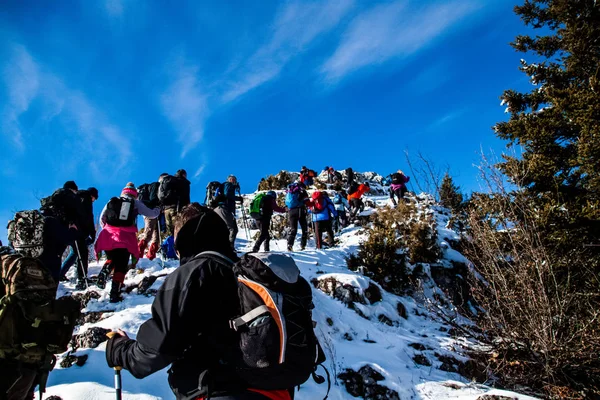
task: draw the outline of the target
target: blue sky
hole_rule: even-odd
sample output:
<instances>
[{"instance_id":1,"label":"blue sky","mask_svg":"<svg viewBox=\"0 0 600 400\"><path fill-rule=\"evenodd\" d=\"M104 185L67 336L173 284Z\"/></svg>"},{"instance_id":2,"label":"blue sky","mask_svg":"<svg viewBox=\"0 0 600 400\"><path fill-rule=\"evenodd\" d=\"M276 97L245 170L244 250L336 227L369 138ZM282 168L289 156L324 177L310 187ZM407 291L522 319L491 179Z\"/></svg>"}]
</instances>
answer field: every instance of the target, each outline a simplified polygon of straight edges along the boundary
<instances>
[{"instance_id":1,"label":"blue sky","mask_svg":"<svg viewBox=\"0 0 600 400\"><path fill-rule=\"evenodd\" d=\"M5 225L14 210L36 208L39 199L72 178L82 187L97 186L103 204L130 180L137 185L155 180L160 173L185 168L192 183L192 198L203 201L206 182L225 179L230 172L237 175L244 191L252 191L261 177L283 169L298 170L303 164L320 171L325 165L388 173L399 168L407 169L403 151L422 152L440 165L448 165L459 184L467 191L479 189L475 167L480 149L502 151L504 144L495 138L490 126L506 117L498 99L504 89L527 89L527 78L517 70L521 56L507 44L526 29L513 13L514 1L468 0L440 1L201 1L177 2L126 0L55 1L3 0L0 5L0 186L0 224Z\"/></svg>"}]
</instances>

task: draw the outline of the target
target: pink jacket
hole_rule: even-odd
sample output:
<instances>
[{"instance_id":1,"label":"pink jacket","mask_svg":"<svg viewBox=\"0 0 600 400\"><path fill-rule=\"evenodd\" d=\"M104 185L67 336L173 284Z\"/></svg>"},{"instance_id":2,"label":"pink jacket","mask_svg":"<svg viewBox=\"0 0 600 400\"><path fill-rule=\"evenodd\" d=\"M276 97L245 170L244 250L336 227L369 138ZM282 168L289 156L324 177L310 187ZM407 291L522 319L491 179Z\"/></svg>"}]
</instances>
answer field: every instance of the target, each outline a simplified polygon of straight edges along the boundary
<instances>
[{"instance_id":1,"label":"pink jacket","mask_svg":"<svg viewBox=\"0 0 600 400\"><path fill-rule=\"evenodd\" d=\"M112 250L122 248L127 249L129 253L137 259L140 256L137 239L137 225L125 227L117 227L106 224L105 217L106 205L101 213L100 220L102 229L95 243L95 253L98 254L102 251ZM134 206L134 210L136 217L140 214L153 219L158 217L161 211L160 208L150 209L144 205L145 204L135 198Z\"/></svg>"},{"instance_id":2,"label":"pink jacket","mask_svg":"<svg viewBox=\"0 0 600 400\"><path fill-rule=\"evenodd\" d=\"M124 248L128 250L128 252L136 258L139 258L139 250L137 242L137 226L123 227L116 227L107 224L101 231L95 244L95 249L96 255L102 251L112 250L120 248Z\"/></svg>"}]
</instances>

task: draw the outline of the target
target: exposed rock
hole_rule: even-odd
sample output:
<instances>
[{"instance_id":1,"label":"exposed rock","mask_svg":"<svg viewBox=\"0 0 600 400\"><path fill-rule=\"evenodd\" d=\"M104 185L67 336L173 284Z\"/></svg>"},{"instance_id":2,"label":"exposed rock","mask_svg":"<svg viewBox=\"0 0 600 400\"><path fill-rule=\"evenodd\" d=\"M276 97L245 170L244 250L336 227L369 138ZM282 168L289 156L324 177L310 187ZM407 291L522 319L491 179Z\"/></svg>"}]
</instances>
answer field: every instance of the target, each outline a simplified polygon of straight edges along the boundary
<instances>
[{"instance_id":1,"label":"exposed rock","mask_svg":"<svg viewBox=\"0 0 600 400\"><path fill-rule=\"evenodd\" d=\"M385 379L380 373L368 365L364 365L358 372L350 369L347 369L342 373L337 376L343 381L348 393L355 397L360 397L369 400L400 400L398 393L384 386L378 384L377 382Z\"/></svg>"},{"instance_id":2,"label":"exposed rock","mask_svg":"<svg viewBox=\"0 0 600 400\"><path fill-rule=\"evenodd\" d=\"M105 311L97 311L93 312L90 312L82 313L79 319L77 320L76 325L82 325L86 323L95 323L99 321L103 318Z\"/></svg>"},{"instance_id":3,"label":"exposed rock","mask_svg":"<svg viewBox=\"0 0 600 400\"><path fill-rule=\"evenodd\" d=\"M497 395L485 395L478 397L478 399L476 400L518 400L518 398L516 397L512 397Z\"/></svg>"},{"instance_id":4,"label":"exposed rock","mask_svg":"<svg viewBox=\"0 0 600 400\"><path fill-rule=\"evenodd\" d=\"M84 355L78 356L70 354L69 354L61 360L60 365L63 368L69 368L74 365L76 365L80 367L84 365L88 359L88 355Z\"/></svg>"},{"instance_id":5,"label":"exposed rock","mask_svg":"<svg viewBox=\"0 0 600 400\"><path fill-rule=\"evenodd\" d=\"M470 286L467 279L470 274L469 270L466 264L452 261L452 269L445 266L432 264L430 267L431 272L431 276L440 289L442 289L456 307L461 307L464 311L469 311L468 303L473 300L470 291Z\"/></svg>"},{"instance_id":6,"label":"exposed rock","mask_svg":"<svg viewBox=\"0 0 600 400\"><path fill-rule=\"evenodd\" d=\"M378 320L383 323L389 326L395 326L396 324L390 318L383 314L381 314L378 316Z\"/></svg>"},{"instance_id":7,"label":"exposed rock","mask_svg":"<svg viewBox=\"0 0 600 400\"><path fill-rule=\"evenodd\" d=\"M328 317L326 319L326 324L327 322L328 326L333 326L334 324L334 322L332 318Z\"/></svg>"},{"instance_id":8,"label":"exposed rock","mask_svg":"<svg viewBox=\"0 0 600 400\"><path fill-rule=\"evenodd\" d=\"M424 345L419 343L410 343L409 346L419 351L423 351L427 349L428 348Z\"/></svg>"},{"instance_id":9,"label":"exposed rock","mask_svg":"<svg viewBox=\"0 0 600 400\"><path fill-rule=\"evenodd\" d=\"M100 344L108 339L105 335L112 330L98 327L93 327L80 334L74 335L71 341L71 345L74 349L81 348L96 348Z\"/></svg>"},{"instance_id":10,"label":"exposed rock","mask_svg":"<svg viewBox=\"0 0 600 400\"><path fill-rule=\"evenodd\" d=\"M82 309L85 308L91 299L98 299L101 297L99 293L95 291L91 290L92 291L81 292L83 293L78 293L72 296L75 300L79 301Z\"/></svg>"},{"instance_id":11,"label":"exposed rock","mask_svg":"<svg viewBox=\"0 0 600 400\"><path fill-rule=\"evenodd\" d=\"M422 354L418 354L414 356L413 357L413 361L417 364L425 366L431 366L431 363L427 357Z\"/></svg>"},{"instance_id":12,"label":"exposed rock","mask_svg":"<svg viewBox=\"0 0 600 400\"><path fill-rule=\"evenodd\" d=\"M408 319L408 316L406 308L402 302L398 302L397 305L397 309L399 316L400 316L405 319Z\"/></svg>"},{"instance_id":13,"label":"exposed rock","mask_svg":"<svg viewBox=\"0 0 600 400\"><path fill-rule=\"evenodd\" d=\"M62 400L62 398L58 396L54 395L47 397L46 400Z\"/></svg>"},{"instance_id":14,"label":"exposed rock","mask_svg":"<svg viewBox=\"0 0 600 400\"><path fill-rule=\"evenodd\" d=\"M453 357L445 355L441 355L437 353L435 353L435 355L442 364L440 367L440 370L448 372L453 372L458 373L460 369L460 367L463 363L462 362L457 360Z\"/></svg>"},{"instance_id":15,"label":"exposed rock","mask_svg":"<svg viewBox=\"0 0 600 400\"><path fill-rule=\"evenodd\" d=\"M353 337L350 333L346 332L343 336L343 340L344 339L348 341L352 341L354 340Z\"/></svg>"},{"instance_id":16,"label":"exposed rock","mask_svg":"<svg viewBox=\"0 0 600 400\"><path fill-rule=\"evenodd\" d=\"M368 338L364 339L363 338L363 342L371 344L376 343L377 343L376 341Z\"/></svg>"},{"instance_id":17,"label":"exposed rock","mask_svg":"<svg viewBox=\"0 0 600 400\"><path fill-rule=\"evenodd\" d=\"M333 277L327 277L323 279L312 279L313 285L325 293L341 301L350 307L353 303L357 303L365 305L372 304L382 299L381 292L377 286L371 283L370 283L368 288L363 291L361 289L345 283L340 282Z\"/></svg>"}]
</instances>

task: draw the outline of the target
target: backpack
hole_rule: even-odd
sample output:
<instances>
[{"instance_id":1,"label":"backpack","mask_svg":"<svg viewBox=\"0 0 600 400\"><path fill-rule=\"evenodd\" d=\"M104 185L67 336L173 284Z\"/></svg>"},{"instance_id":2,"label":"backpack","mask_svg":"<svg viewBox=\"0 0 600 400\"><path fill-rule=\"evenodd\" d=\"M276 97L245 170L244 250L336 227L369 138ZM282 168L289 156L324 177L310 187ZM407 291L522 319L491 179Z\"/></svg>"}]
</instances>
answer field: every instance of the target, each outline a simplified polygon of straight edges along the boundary
<instances>
[{"instance_id":1,"label":"backpack","mask_svg":"<svg viewBox=\"0 0 600 400\"><path fill-rule=\"evenodd\" d=\"M57 190L51 195L40 200L41 205L40 209L45 216L51 216L56 218L65 224L73 223L77 221L81 200L72 192L70 190L61 188Z\"/></svg>"},{"instance_id":2,"label":"backpack","mask_svg":"<svg viewBox=\"0 0 600 400\"><path fill-rule=\"evenodd\" d=\"M146 206L152 209L159 205L158 193L160 185L159 181L149 184L143 184L137 188L138 192L138 200L142 201Z\"/></svg>"},{"instance_id":3,"label":"backpack","mask_svg":"<svg viewBox=\"0 0 600 400\"><path fill-rule=\"evenodd\" d=\"M158 192L158 198L162 205L169 206L177 205L179 200L178 191L178 178L170 175L164 177L160 184Z\"/></svg>"},{"instance_id":4,"label":"backpack","mask_svg":"<svg viewBox=\"0 0 600 400\"><path fill-rule=\"evenodd\" d=\"M71 297L55 299L57 284L42 263L36 259L18 254L0 255L0 274L2 278L0 285L0 292L3 296L0 302L0 358L11 360L33 365L41 371L49 372L53 366L54 359L53 355L65 352L71 339L76 322L80 314L80 303ZM43 391L42 383L39 391Z\"/></svg>"},{"instance_id":5,"label":"backpack","mask_svg":"<svg viewBox=\"0 0 600 400\"><path fill-rule=\"evenodd\" d=\"M232 267L238 281L238 293L241 315L230 320L230 327L238 333L237 344L240 351L231 352L233 359L225 361L233 366L237 375L252 388L267 390L278 390L291 388L303 384L326 359L325 355L314 332L312 290L308 282L302 277L293 259L288 255L273 253L254 253L245 255ZM217 253L213 253L216 257L210 257L223 264L225 260ZM200 253L206 255L212 252Z\"/></svg>"},{"instance_id":6,"label":"backpack","mask_svg":"<svg viewBox=\"0 0 600 400\"><path fill-rule=\"evenodd\" d=\"M359 184L357 182L353 182L349 188L348 191L348 195L351 195L357 191L359 187Z\"/></svg>"},{"instance_id":7,"label":"backpack","mask_svg":"<svg viewBox=\"0 0 600 400\"><path fill-rule=\"evenodd\" d=\"M387 177L382 178L381 184L384 186L387 186L391 184L392 182L391 178L389 176Z\"/></svg>"},{"instance_id":8,"label":"backpack","mask_svg":"<svg viewBox=\"0 0 600 400\"><path fill-rule=\"evenodd\" d=\"M212 181L207 185L206 190L206 195L205 204L209 207L213 208L217 206L221 202L225 201L224 188L224 183L217 181Z\"/></svg>"},{"instance_id":9,"label":"backpack","mask_svg":"<svg viewBox=\"0 0 600 400\"><path fill-rule=\"evenodd\" d=\"M315 212L321 212L325 210L327 206L327 203L326 196L324 196L323 192L314 192L318 194L315 198L313 193L313 208Z\"/></svg>"},{"instance_id":10,"label":"backpack","mask_svg":"<svg viewBox=\"0 0 600 400\"><path fill-rule=\"evenodd\" d=\"M255 219L259 219L262 215L262 204L263 200L266 195L266 193L258 193L260 194L256 195L252 202L250 206L250 216Z\"/></svg>"},{"instance_id":11,"label":"backpack","mask_svg":"<svg viewBox=\"0 0 600 400\"><path fill-rule=\"evenodd\" d=\"M399 173L394 173L390 175L391 179L391 183L396 185L405 183L403 177L403 175Z\"/></svg>"},{"instance_id":12,"label":"backpack","mask_svg":"<svg viewBox=\"0 0 600 400\"><path fill-rule=\"evenodd\" d=\"M296 183L292 183L294 184L289 185L285 198L285 204L289 209L296 208L300 207L304 205L304 203L301 198L303 190L301 186Z\"/></svg>"},{"instance_id":13,"label":"backpack","mask_svg":"<svg viewBox=\"0 0 600 400\"><path fill-rule=\"evenodd\" d=\"M309 171L308 169L307 175L309 178L313 178L317 176L317 175L316 171L315 171L311 169Z\"/></svg>"},{"instance_id":14,"label":"backpack","mask_svg":"<svg viewBox=\"0 0 600 400\"><path fill-rule=\"evenodd\" d=\"M161 245L161 250L164 255L169 259L176 259L178 258L175 249L173 236L168 236L163 242Z\"/></svg>"},{"instance_id":15,"label":"backpack","mask_svg":"<svg viewBox=\"0 0 600 400\"><path fill-rule=\"evenodd\" d=\"M334 197L333 202L335 204L342 204L343 202L341 195L338 193L336 193Z\"/></svg>"},{"instance_id":16,"label":"backpack","mask_svg":"<svg viewBox=\"0 0 600 400\"><path fill-rule=\"evenodd\" d=\"M354 174L353 169L349 167L345 170L346 174L348 180L353 180L354 176Z\"/></svg>"},{"instance_id":17,"label":"backpack","mask_svg":"<svg viewBox=\"0 0 600 400\"><path fill-rule=\"evenodd\" d=\"M109 201L106 207L105 216L106 224L117 227L127 227L135 225L137 216L135 213L134 200L126 197L112 197Z\"/></svg>"},{"instance_id":18,"label":"backpack","mask_svg":"<svg viewBox=\"0 0 600 400\"><path fill-rule=\"evenodd\" d=\"M14 217L9 223L8 228L8 239L14 249L23 255L28 257L37 258L42 255L44 248L44 242L43 237L44 231L45 217L37 210L30 210L17 212Z\"/></svg>"}]
</instances>

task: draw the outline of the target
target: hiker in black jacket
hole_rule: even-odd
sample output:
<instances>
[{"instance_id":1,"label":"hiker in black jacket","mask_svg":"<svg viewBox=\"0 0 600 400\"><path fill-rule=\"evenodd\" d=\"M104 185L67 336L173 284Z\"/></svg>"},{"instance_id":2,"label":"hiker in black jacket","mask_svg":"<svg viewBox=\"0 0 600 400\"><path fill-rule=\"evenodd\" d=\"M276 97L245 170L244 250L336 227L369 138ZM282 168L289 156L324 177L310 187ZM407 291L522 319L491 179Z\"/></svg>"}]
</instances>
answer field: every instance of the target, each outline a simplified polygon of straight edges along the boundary
<instances>
[{"instance_id":1,"label":"hiker in black jacket","mask_svg":"<svg viewBox=\"0 0 600 400\"><path fill-rule=\"evenodd\" d=\"M237 292L237 281L230 266L237 258L230 245L228 237L229 233L225 224L215 212L194 202L182 210L176 221L175 230L175 246L181 261L181 266L167 277L157 294L152 306L152 317L141 326L135 340L129 339L122 330L107 342L106 357L109 367L122 366L136 378L141 379L172 364L169 374L169 382L174 393L178 397L242 400L259 399L267 400L271 397L249 391L232 370L227 370L222 363L236 347L236 333L229 325L229 320L239 314L239 303ZM291 399L289 395L281 399Z\"/></svg>"},{"instance_id":2,"label":"hiker in black jacket","mask_svg":"<svg viewBox=\"0 0 600 400\"><path fill-rule=\"evenodd\" d=\"M91 187L89 189L77 191L77 195L81 202L81 217L77 224L78 230L78 234L74 246L71 246L71 251L69 255L62 265L60 273L60 281L67 281L66 275L69 269L77 262L76 274L77 280L76 289L79 290L85 289L88 268L89 254L88 246L94 242L96 235L93 207L93 203L97 200L99 194L97 188Z\"/></svg>"}]
</instances>

